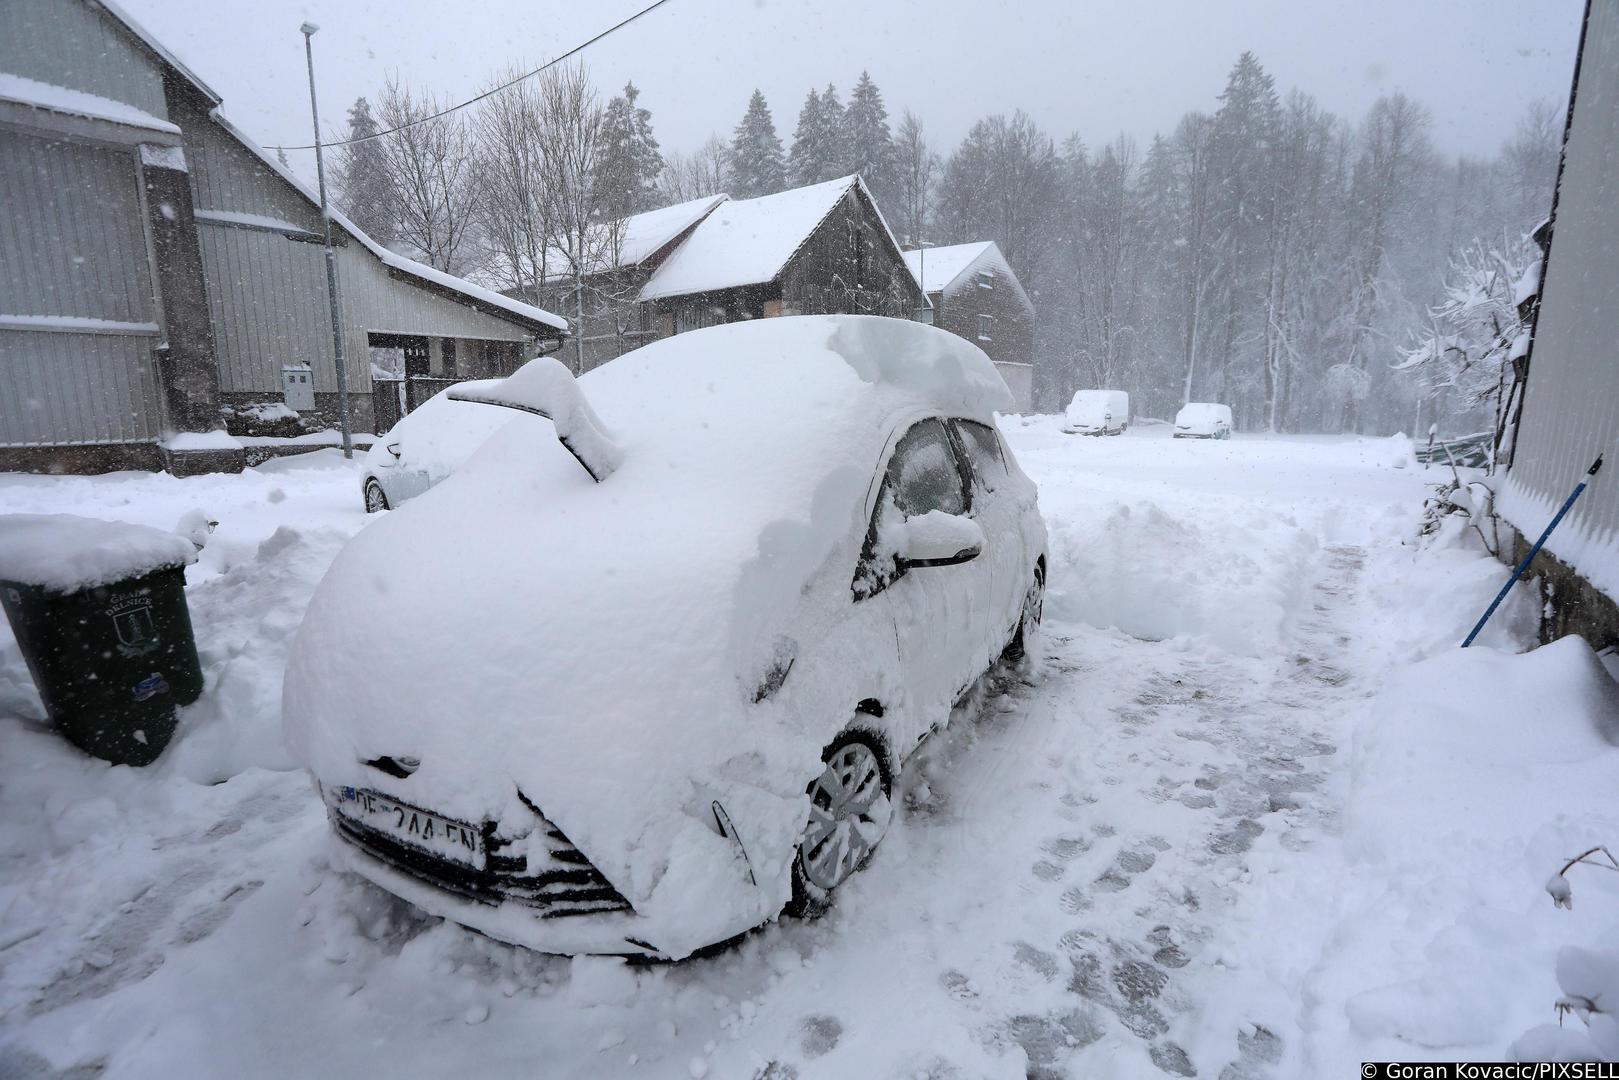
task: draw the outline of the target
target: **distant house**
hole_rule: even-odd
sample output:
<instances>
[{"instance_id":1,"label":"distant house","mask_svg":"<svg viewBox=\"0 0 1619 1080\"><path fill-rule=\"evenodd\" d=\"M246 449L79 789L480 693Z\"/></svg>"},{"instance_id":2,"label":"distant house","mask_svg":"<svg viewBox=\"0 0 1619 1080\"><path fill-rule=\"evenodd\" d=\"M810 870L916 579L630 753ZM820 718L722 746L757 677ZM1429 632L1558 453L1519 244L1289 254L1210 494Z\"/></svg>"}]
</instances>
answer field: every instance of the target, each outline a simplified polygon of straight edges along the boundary
<instances>
[{"instance_id":1,"label":"distant house","mask_svg":"<svg viewBox=\"0 0 1619 1080\"><path fill-rule=\"evenodd\" d=\"M738 320L796 314L861 313L911 318L924 301L917 282L907 269L899 247L861 178L852 176L749 200L727 200L712 210L672 252L639 292L641 302L650 305L659 333L674 333Z\"/></svg>"},{"instance_id":2,"label":"distant house","mask_svg":"<svg viewBox=\"0 0 1619 1080\"><path fill-rule=\"evenodd\" d=\"M579 325L563 359L581 373L659 336L653 308L640 302L639 291L669 256L727 196L718 194L634 215L603 228L597 236L588 238L582 289L576 290L572 265L560 252L551 252L546 261L547 283L535 300L543 307L563 313Z\"/></svg>"},{"instance_id":3,"label":"distant house","mask_svg":"<svg viewBox=\"0 0 1619 1080\"><path fill-rule=\"evenodd\" d=\"M220 98L199 77L112 4L93 0L7 0L0 4L0 259L0 469L200 468L240 466L229 439L174 440L172 434L218 429L247 434L267 416L300 415L306 427L335 422L337 382L320 218L314 193L218 113ZM358 432L373 428L372 349L419 373L462 376L508 372L537 348L554 348L567 331L566 320L387 251L338 214L334 234L353 425Z\"/></svg>"},{"instance_id":4,"label":"distant house","mask_svg":"<svg viewBox=\"0 0 1619 1080\"><path fill-rule=\"evenodd\" d=\"M1614 178L1619 175L1619 132L1613 104L1619 99L1619 0L1589 0L1586 13L1539 296L1524 377L1515 442L1496 506L1517 533L1501 553L1510 562L1520 560L1600 452L1605 463L1529 569L1543 583L1543 640L1578 632L1596 648L1619 644L1619 354L1619 199L1615 198Z\"/></svg>"},{"instance_id":5,"label":"distant house","mask_svg":"<svg viewBox=\"0 0 1619 1080\"><path fill-rule=\"evenodd\" d=\"M1026 412L1032 407L1032 363L1035 314L1033 304L995 242L988 241L906 251L906 265L921 284L932 305L934 324L978 345L995 363L1012 392L1020 410Z\"/></svg>"}]
</instances>

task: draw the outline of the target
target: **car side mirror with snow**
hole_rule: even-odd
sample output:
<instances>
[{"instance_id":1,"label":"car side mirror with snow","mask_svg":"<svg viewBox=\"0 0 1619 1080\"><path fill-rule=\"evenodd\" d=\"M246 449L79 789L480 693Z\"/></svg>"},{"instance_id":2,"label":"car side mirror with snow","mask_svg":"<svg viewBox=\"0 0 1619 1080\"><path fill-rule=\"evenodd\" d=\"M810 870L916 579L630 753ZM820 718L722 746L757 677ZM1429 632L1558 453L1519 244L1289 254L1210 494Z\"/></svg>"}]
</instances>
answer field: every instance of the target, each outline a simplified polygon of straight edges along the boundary
<instances>
[{"instance_id":1,"label":"car side mirror with snow","mask_svg":"<svg viewBox=\"0 0 1619 1080\"><path fill-rule=\"evenodd\" d=\"M896 561L901 569L955 565L973 560L982 552L985 538L981 527L971 518L935 510L905 520L901 527Z\"/></svg>"},{"instance_id":2,"label":"car side mirror with snow","mask_svg":"<svg viewBox=\"0 0 1619 1080\"><path fill-rule=\"evenodd\" d=\"M483 394L460 387L451 387L447 394L450 399L504 407L537 415L552 421L558 440L597 483L602 482L623 463L624 452L590 406L569 369L553 357L537 357Z\"/></svg>"},{"instance_id":3,"label":"car side mirror with snow","mask_svg":"<svg viewBox=\"0 0 1619 1080\"><path fill-rule=\"evenodd\" d=\"M393 443L387 444L386 449L389 454L396 460L400 459L401 455L400 444L398 441Z\"/></svg>"}]
</instances>

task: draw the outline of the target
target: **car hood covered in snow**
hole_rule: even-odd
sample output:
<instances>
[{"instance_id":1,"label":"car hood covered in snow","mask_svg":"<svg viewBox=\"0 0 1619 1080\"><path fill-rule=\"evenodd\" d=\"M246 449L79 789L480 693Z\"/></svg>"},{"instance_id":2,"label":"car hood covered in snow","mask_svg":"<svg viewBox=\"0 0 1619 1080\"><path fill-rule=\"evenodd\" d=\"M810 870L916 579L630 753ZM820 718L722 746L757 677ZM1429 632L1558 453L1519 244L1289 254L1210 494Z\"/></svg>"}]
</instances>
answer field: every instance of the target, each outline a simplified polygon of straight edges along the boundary
<instances>
[{"instance_id":1,"label":"car hood covered in snow","mask_svg":"<svg viewBox=\"0 0 1619 1080\"><path fill-rule=\"evenodd\" d=\"M985 354L951 334L899 320L823 315L731 325L677 336L630 353L583 377L578 384L624 454L623 465L597 485L557 441L550 422L534 416L504 426L448 482L363 530L339 556L313 598L289 663L283 703L290 746L324 784L378 784L417 805L471 821L510 821L524 814L519 790L584 853L647 923L640 937L675 956L771 917L785 899L790 852L826 731L799 721L816 703L761 689L845 608L874 476L888 435L907 415L929 410L988 421L1012 399ZM360 763L383 756L420 758L414 775L390 782ZM721 802L743 844L721 835L711 804Z\"/></svg>"}]
</instances>

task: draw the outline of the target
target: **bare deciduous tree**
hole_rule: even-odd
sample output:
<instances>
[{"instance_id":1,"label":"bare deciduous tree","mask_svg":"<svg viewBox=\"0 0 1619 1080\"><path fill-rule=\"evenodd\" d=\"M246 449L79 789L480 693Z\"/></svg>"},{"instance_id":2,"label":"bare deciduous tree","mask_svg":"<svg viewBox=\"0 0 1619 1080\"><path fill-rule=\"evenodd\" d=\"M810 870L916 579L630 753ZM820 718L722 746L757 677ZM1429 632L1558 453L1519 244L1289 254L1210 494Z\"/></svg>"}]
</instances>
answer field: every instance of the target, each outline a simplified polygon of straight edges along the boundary
<instances>
[{"instance_id":1,"label":"bare deciduous tree","mask_svg":"<svg viewBox=\"0 0 1619 1080\"><path fill-rule=\"evenodd\" d=\"M659 178L659 191L666 204L680 203L724 193L727 182L726 163L727 147L717 136L711 135L698 150L690 154L678 153L666 154L664 168Z\"/></svg>"},{"instance_id":2,"label":"bare deciduous tree","mask_svg":"<svg viewBox=\"0 0 1619 1080\"><path fill-rule=\"evenodd\" d=\"M466 272L476 203L473 193L474 149L472 133L462 112L427 119L445 107L432 95L418 95L394 78L389 78L379 101L378 119L383 129L400 129L380 139L382 159L397 201L397 239L415 249L423 260L438 269L452 273Z\"/></svg>"},{"instance_id":3,"label":"bare deciduous tree","mask_svg":"<svg viewBox=\"0 0 1619 1080\"><path fill-rule=\"evenodd\" d=\"M899 198L894 225L906 245L914 245L926 239L929 204L941 167L940 159L927 143L923 122L908 109L903 115L894 139Z\"/></svg>"}]
</instances>

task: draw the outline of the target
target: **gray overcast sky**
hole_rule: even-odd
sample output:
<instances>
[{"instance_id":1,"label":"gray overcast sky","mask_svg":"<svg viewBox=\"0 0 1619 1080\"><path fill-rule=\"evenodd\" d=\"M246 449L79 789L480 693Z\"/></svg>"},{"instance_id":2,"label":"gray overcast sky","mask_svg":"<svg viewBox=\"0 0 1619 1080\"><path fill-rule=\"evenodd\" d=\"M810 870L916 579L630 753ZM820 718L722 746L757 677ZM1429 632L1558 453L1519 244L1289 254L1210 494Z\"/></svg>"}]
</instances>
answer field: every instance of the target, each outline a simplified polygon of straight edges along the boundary
<instances>
[{"instance_id":1,"label":"gray overcast sky","mask_svg":"<svg viewBox=\"0 0 1619 1080\"><path fill-rule=\"evenodd\" d=\"M1093 144L1125 130L1143 141L1170 128L1190 108L1213 109L1228 70L1243 49L1253 49L1283 91L1298 86L1341 115L1357 118L1380 93L1401 89L1432 110L1438 146L1449 152L1492 153L1531 98L1567 96L1584 0L1037 0L999 4L978 0L676 0L587 51L584 58L604 91L635 80L664 149L690 150L715 130L728 137L755 85L765 92L785 143L808 87L834 81L844 99L862 69L871 70L894 121L907 106L924 119L936 149L947 152L977 117L1023 106L1055 138L1076 131ZM357 95L373 95L389 71L458 101L474 94L510 61L532 67L643 7L647 0L601 0L583 5L490 0L451 5L439 0L124 0L124 6L224 97L224 112L262 143L308 144L310 132L300 22L315 20L318 89L328 130ZM291 155L300 172L313 174L311 154Z\"/></svg>"}]
</instances>

